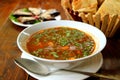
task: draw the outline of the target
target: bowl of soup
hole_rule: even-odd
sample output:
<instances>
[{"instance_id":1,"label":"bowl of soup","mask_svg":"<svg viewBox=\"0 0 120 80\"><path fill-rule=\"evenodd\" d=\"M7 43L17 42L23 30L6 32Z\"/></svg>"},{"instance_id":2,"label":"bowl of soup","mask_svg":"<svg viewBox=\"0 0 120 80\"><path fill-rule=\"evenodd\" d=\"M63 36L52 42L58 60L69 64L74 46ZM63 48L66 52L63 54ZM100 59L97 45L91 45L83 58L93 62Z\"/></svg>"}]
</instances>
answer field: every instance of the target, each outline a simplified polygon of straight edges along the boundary
<instances>
[{"instance_id":1,"label":"bowl of soup","mask_svg":"<svg viewBox=\"0 0 120 80\"><path fill-rule=\"evenodd\" d=\"M31 57L37 61L46 65L46 66L58 68L72 68L94 56L100 53L104 48L106 44L106 38L103 32L91 25L84 23L75 21L65 20L61 20L59 21L52 21L42 22L38 24L36 24L23 30L18 36L17 39L17 44L19 48L23 53L24 54L30 57Z\"/></svg>"}]
</instances>

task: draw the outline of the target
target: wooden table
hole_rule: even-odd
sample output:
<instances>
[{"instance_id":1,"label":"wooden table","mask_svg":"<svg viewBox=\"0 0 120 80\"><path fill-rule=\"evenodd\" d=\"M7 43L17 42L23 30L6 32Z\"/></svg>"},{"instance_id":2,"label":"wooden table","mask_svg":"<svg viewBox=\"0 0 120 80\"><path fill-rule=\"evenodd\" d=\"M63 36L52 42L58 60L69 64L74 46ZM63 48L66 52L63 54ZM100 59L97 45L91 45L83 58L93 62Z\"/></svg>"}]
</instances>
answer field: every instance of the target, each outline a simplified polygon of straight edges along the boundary
<instances>
[{"instance_id":1,"label":"wooden table","mask_svg":"<svg viewBox=\"0 0 120 80\"><path fill-rule=\"evenodd\" d=\"M16 9L26 7L40 7L45 9L54 8L60 11L61 13L62 19L67 19L63 10L60 3L60 0L0 0L0 80L37 80L35 79L27 74L27 73L20 68L14 63L14 59L21 56L21 52L18 48L16 42L16 41L18 34L25 28L16 25L11 22L8 17L9 17L10 13L14 11ZM103 74L112 73L120 73L120 29L118 29L118 30L113 38L107 38L107 44L105 48L102 52L104 61L102 66L98 72L99 73L105 73ZM101 78L97 78L91 77L87 79L85 80L104 80Z\"/></svg>"}]
</instances>

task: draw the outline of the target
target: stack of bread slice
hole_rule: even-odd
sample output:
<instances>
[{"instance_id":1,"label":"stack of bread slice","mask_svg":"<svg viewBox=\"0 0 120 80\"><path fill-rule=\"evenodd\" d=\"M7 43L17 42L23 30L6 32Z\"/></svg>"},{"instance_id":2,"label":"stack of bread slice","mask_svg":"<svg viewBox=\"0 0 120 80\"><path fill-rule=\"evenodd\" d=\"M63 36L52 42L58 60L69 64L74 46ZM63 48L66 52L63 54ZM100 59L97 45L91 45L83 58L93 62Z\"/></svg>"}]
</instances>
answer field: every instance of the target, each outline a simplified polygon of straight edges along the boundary
<instances>
[{"instance_id":1,"label":"stack of bread slice","mask_svg":"<svg viewBox=\"0 0 120 80\"><path fill-rule=\"evenodd\" d=\"M92 25L100 29L106 36L107 37L113 37L118 28L119 28L120 24L120 0L61 0L61 4L64 10L65 10L66 16L69 18L67 19L78 21L84 22Z\"/></svg>"}]
</instances>

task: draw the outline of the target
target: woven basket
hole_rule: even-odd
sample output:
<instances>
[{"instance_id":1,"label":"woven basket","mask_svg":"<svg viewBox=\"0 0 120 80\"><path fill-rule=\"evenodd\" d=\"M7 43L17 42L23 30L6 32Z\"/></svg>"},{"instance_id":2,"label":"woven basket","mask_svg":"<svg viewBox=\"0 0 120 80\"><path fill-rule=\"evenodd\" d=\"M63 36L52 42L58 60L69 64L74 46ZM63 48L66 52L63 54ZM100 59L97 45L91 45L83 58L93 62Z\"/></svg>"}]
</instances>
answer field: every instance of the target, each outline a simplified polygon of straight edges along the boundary
<instances>
[{"instance_id":1,"label":"woven basket","mask_svg":"<svg viewBox=\"0 0 120 80\"><path fill-rule=\"evenodd\" d=\"M113 37L115 33L120 25L120 18L119 20L118 15L115 14L111 16L108 15L110 14L103 15L105 16L101 18L101 14L96 14L88 13L86 14L81 12L81 14L80 12L78 16L78 12L74 12L72 9L71 2L73 0L61 0L61 4L63 8L68 19L71 20L79 21L90 24L100 29L106 36L107 37ZM101 5L101 3L98 4Z\"/></svg>"}]
</instances>

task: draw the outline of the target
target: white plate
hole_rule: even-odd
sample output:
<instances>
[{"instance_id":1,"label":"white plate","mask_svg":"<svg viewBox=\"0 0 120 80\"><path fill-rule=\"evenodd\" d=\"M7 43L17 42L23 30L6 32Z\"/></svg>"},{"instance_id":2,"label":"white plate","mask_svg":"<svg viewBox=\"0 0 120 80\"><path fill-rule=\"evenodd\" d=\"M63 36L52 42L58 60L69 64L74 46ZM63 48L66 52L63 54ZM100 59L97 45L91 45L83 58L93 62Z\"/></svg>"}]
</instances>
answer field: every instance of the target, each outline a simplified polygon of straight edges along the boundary
<instances>
[{"instance_id":1,"label":"white plate","mask_svg":"<svg viewBox=\"0 0 120 80\"><path fill-rule=\"evenodd\" d=\"M28 74L35 78L39 80L82 80L87 78L90 77L82 74L81 74L69 72L64 71L60 71L55 73L48 76L43 76L32 73L28 71L26 71ZM103 60L102 54L101 53L97 55L88 60L83 64L81 64L77 67L73 70L84 71L93 72L97 72L100 68L102 66ZM33 61L33 59L29 57L24 54L22 54L21 57L24 58L32 59Z\"/></svg>"},{"instance_id":2,"label":"white plate","mask_svg":"<svg viewBox=\"0 0 120 80\"><path fill-rule=\"evenodd\" d=\"M19 22L17 22L13 20L10 19L12 22L13 23L19 26L24 27L29 27L33 25L35 24L24 24L23 24ZM61 15L59 15L54 18L57 20L61 20ZM43 10L41 11L45 11L47 10ZM36 24L38 23L34 23Z\"/></svg>"},{"instance_id":3,"label":"white plate","mask_svg":"<svg viewBox=\"0 0 120 80\"><path fill-rule=\"evenodd\" d=\"M13 23L19 26L24 27L29 27L33 25L34 24L23 24L19 22L17 22L15 21L10 19L12 22ZM60 14L59 16L56 16L55 18L56 20L60 20L61 18ZM36 24L37 24L37 23L36 22Z\"/></svg>"},{"instance_id":4,"label":"white plate","mask_svg":"<svg viewBox=\"0 0 120 80\"><path fill-rule=\"evenodd\" d=\"M23 24L19 22L17 22L13 20L10 19L12 22L13 23L19 26L25 27L29 27L33 25L34 24ZM60 20L61 18L60 14L59 16L56 16L55 18L56 20ZM37 24L37 23L36 22L36 24Z\"/></svg>"}]
</instances>

